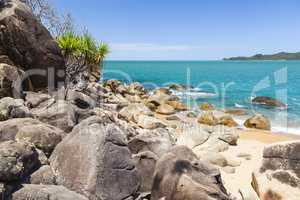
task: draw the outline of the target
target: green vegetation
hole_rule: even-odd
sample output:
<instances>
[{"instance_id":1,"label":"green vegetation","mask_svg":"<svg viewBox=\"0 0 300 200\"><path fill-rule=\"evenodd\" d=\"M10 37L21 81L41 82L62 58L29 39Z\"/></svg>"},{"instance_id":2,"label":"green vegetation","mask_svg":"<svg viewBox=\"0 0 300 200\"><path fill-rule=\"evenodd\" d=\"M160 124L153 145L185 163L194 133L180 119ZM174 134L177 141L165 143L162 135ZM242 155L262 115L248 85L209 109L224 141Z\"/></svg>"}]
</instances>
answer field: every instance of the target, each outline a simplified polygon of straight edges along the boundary
<instances>
[{"instance_id":1,"label":"green vegetation","mask_svg":"<svg viewBox=\"0 0 300 200\"><path fill-rule=\"evenodd\" d=\"M67 32L58 37L57 40L59 45L62 50L64 56L67 58L71 56L78 57L82 56L85 60L88 65L100 65L101 68L103 64L103 61L108 54L109 52L109 47L106 43L100 42L102 43L97 43L97 41L88 33L87 32L81 35L79 34L75 34L71 32Z\"/></svg>"},{"instance_id":2,"label":"green vegetation","mask_svg":"<svg viewBox=\"0 0 300 200\"><path fill-rule=\"evenodd\" d=\"M280 53L269 55L258 54L251 57L238 57L226 58L223 60L300 60L300 52L295 53L291 53L281 52Z\"/></svg>"}]
</instances>

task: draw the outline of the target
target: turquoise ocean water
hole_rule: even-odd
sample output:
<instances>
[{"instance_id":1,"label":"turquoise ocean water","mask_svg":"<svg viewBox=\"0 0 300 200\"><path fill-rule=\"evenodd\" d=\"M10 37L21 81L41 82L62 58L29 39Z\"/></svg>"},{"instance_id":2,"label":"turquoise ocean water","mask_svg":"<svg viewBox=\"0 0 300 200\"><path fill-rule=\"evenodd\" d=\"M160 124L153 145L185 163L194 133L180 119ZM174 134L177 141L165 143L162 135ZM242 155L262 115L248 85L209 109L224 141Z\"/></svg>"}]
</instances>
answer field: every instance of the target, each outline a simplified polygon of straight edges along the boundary
<instances>
[{"instance_id":1,"label":"turquoise ocean water","mask_svg":"<svg viewBox=\"0 0 300 200\"><path fill-rule=\"evenodd\" d=\"M192 85L194 89L178 93L184 101L194 104L204 102L210 102L221 108L245 108L250 110L249 115L256 113L261 113L269 117L271 121L273 131L280 132L288 132L300 135L300 61L106 61L104 65L104 79L117 79L127 83L135 81L141 82L146 88L153 89L151 88L166 86L171 83L178 83ZM254 106L250 104L251 98L256 96L268 96L276 98L288 104L288 110L274 109L259 106ZM241 124L247 116L235 119Z\"/></svg>"}]
</instances>

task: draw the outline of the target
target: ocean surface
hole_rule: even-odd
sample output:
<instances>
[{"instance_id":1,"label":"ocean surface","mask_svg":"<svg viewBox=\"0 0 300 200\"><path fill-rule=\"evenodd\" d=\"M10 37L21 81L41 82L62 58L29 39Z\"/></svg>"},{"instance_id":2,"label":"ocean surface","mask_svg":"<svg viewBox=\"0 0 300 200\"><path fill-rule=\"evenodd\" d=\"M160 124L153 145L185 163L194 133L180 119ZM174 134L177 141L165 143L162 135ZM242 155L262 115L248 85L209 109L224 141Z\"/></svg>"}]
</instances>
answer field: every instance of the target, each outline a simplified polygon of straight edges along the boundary
<instances>
[{"instance_id":1,"label":"ocean surface","mask_svg":"<svg viewBox=\"0 0 300 200\"><path fill-rule=\"evenodd\" d=\"M236 119L241 126L245 119L255 113L260 113L266 115L271 121L272 131L296 134L300 134L300 61L106 61L104 65L104 79L117 79L127 83L136 81L142 83L146 88L150 89L167 86L172 83L177 83L191 85L193 89L175 93L181 97L183 101L189 105L195 107L202 102L210 102L220 108L244 108L249 110L249 116L236 117ZM255 106L250 103L252 98L257 96L267 96L275 98L287 104L289 109L279 109L260 106Z\"/></svg>"}]
</instances>

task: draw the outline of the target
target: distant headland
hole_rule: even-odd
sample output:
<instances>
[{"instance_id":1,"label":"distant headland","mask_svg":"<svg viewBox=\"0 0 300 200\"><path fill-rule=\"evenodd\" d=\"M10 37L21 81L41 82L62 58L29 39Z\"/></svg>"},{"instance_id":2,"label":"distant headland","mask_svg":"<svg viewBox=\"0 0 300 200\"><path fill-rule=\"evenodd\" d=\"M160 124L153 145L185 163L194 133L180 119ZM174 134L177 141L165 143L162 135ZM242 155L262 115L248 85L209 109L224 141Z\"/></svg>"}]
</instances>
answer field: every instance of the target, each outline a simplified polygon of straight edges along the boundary
<instances>
[{"instance_id":1,"label":"distant headland","mask_svg":"<svg viewBox=\"0 0 300 200\"><path fill-rule=\"evenodd\" d=\"M225 58L222 60L300 60L300 52L295 53L279 52L281 53L267 55L261 54L257 54L253 56L249 57L245 57L241 56L237 57Z\"/></svg>"}]
</instances>

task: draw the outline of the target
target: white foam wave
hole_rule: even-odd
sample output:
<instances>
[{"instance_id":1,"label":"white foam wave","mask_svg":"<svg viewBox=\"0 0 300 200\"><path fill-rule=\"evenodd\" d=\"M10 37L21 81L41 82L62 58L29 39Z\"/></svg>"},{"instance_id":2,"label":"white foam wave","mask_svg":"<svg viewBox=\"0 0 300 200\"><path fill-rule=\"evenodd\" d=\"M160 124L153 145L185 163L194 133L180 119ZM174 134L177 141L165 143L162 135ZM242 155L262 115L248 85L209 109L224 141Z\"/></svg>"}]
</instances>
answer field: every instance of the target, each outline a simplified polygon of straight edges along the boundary
<instances>
[{"instance_id":1,"label":"white foam wave","mask_svg":"<svg viewBox=\"0 0 300 200\"><path fill-rule=\"evenodd\" d=\"M205 92L188 91L187 91L173 91L173 95L174 94L180 97L188 96L191 97L216 97L217 95L213 93Z\"/></svg>"},{"instance_id":2,"label":"white foam wave","mask_svg":"<svg viewBox=\"0 0 300 200\"><path fill-rule=\"evenodd\" d=\"M237 108L246 108L246 106L236 103L233 105Z\"/></svg>"}]
</instances>

